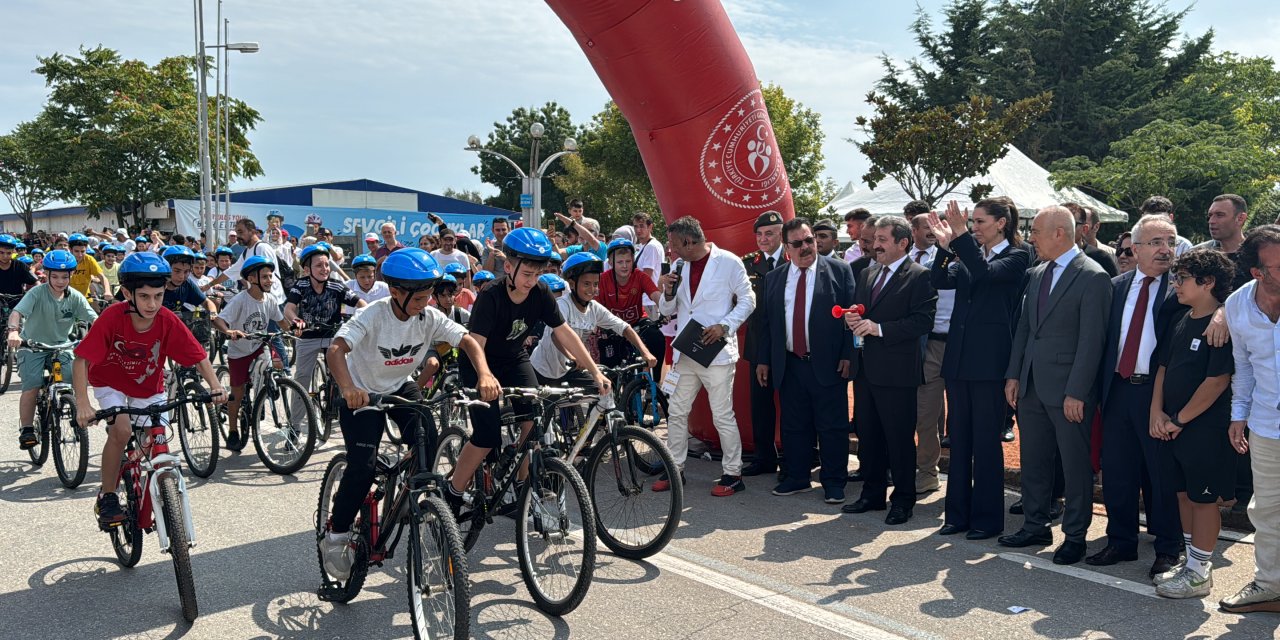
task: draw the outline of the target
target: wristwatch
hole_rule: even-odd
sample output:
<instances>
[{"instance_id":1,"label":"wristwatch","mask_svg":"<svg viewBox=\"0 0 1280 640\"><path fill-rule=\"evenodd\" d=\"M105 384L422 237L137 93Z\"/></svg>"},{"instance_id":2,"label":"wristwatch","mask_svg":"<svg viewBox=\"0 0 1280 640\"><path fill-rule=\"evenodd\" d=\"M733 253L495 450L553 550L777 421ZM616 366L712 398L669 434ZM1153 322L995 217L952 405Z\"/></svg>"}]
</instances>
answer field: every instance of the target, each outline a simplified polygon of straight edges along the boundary
<instances>
[{"instance_id":1,"label":"wristwatch","mask_svg":"<svg viewBox=\"0 0 1280 640\"><path fill-rule=\"evenodd\" d=\"M1181 429L1186 426L1177 418L1178 412L1174 412L1176 413L1170 417L1170 422L1177 427Z\"/></svg>"},{"instance_id":2,"label":"wristwatch","mask_svg":"<svg viewBox=\"0 0 1280 640\"><path fill-rule=\"evenodd\" d=\"M726 337L728 336L730 332L730 328L728 324L724 323L720 323L719 325L722 329Z\"/></svg>"}]
</instances>

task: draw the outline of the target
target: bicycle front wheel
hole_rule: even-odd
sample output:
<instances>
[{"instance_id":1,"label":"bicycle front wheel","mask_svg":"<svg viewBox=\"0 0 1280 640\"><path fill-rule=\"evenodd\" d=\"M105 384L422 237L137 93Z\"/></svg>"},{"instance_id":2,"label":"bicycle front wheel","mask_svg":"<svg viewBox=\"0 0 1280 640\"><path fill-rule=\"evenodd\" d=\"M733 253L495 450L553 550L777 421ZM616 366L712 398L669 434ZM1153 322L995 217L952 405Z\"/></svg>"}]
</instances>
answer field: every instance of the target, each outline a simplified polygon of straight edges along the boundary
<instances>
[{"instance_id":1,"label":"bicycle front wheel","mask_svg":"<svg viewBox=\"0 0 1280 640\"><path fill-rule=\"evenodd\" d=\"M647 378L643 377L637 377L627 384L621 396L621 405L628 424L634 424L646 429L653 430L666 418L666 402L660 391L656 391Z\"/></svg>"},{"instance_id":2,"label":"bicycle front wheel","mask_svg":"<svg viewBox=\"0 0 1280 640\"><path fill-rule=\"evenodd\" d=\"M2 358L0 373L0 394L6 392L10 385L13 373L16 368L16 357L14 351L8 348L7 345L0 346L0 358Z\"/></svg>"},{"instance_id":3,"label":"bicycle front wheel","mask_svg":"<svg viewBox=\"0 0 1280 640\"><path fill-rule=\"evenodd\" d=\"M218 428L223 442L227 441L228 408L226 402L220 405L217 405L216 410L218 418ZM226 364L218 366L215 370L216 377L220 384L227 394L231 393L232 387L230 383L230 375L229 368ZM248 428L248 425L240 425L240 428ZM240 403L245 404L242 398Z\"/></svg>"},{"instance_id":4,"label":"bicycle front wheel","mask_svg":"<svg viewBox=\"0 0 1280 640\"><path fill-rule=\"evenodd\" d=\"M420 503L420 512L411 520L406 572L406 578L410 613L416 638L420 640L449 638L464 639L469 637L470 607L470 596L467 566L460 532L447 504L440 497L430 496Z\"/></svg>"},{"instance_id":5,"label":"bicycle front wheel","mask_svg":"<svg viewBox=\"0 0 1280 640\"><path fill-rule=\"evenodd\" d=\"M315 413L309 397L298 383L290 379L279 377L256 392L251 420L254 436L254 445L261 460L272 472L283 475L295 473L306 464L315 446L316 432Z\"/></svg>"},{"instance_id":6,"label":"bicycle front wheel","mask_svg":"<svg viewBox=\"0 0 1280 640\"><path fill-rule=\"evenodd\" d=\"M540 462L541 469L524 488L518 500L517 531L517 551L523 579L538 608L551 615L562 616L574 610L581 602L590 586L595 566L596 546L596 529L591 502L582 478L561 458L537 453L543 456Z\"/></svg>"},{"instance_id":7,"label":"bicycle front wheel","mask_svg":"<svg viewBox=\"0 0 1280 640\"><path fill-rule=\"evenodd\" d=\"M109 533L113 550L123 567L133 567L140 561L143 545L143 531L138 525L138 511L141 501L133 483L132 473L125 473L121 475L119 497L121 501L121 507L126 516L125 520L111 529Z\"/></svg>"},{"instance_id":8,"label":"bicycle front wheel","mask_svg":"<svg viewBox=\"0 0 1280 640\"><path fill-rule=\"evenodd\" d=\"M189 623L194 621L198 615L198 606L196 598L194 580L190 562L188 538L181 498L176 479L172 475L166 474L159 478L162 517L165 519L165 527L169 541L169 551L174 567L179 595L184 619Z\"/></svg>"},{"instance_id":9,"label":"bicycle front wheel","mask_svg":"<svg viewBox=\"0 0 1280 640\"><path fill-rule=\"evenodd\" d=\"M212 475L217 466L219 451L219 431L217 410L211 403L183 404L177 412L178 424L178 433L184 457L193 474L201 478L206 478ZM183 387L186 397L206 392L204 387L191 380Z\"/></svg>"},{"instance_id":10,"label":"bicycle front wheel","mask_svg":"<svg viewBox=\"0 0 1280 640\"><path fill-rule=\"evenodd\" d=\"M89 452L87 431L75 423L75 403L69 395L62 395L57 400L56 409L52 412L53 422L51 430L51 439L55 445L53 451L55 466L60 480L66 488L74 489L80 485L86 475Z\"/></svg>"},{"instance_id":11,"label":"bicycle front wheel","mask_svg":"<svg viewBox=\"0 0 1280 640\"><path fill-rule=\"evenodd\" d=\"M611 551L620 556L631 559L645 558L654 555L666 546L679 526L683 504L683 485L673 481L670 491L651 492L652 475L649 470L656 467L670 479L680 475L673 458L661 441L649 431L631 425L618 428L614 435L607 435L594 445L588 460L585 478L594 508L600 538Z\"/></svg>"}]
</instances>

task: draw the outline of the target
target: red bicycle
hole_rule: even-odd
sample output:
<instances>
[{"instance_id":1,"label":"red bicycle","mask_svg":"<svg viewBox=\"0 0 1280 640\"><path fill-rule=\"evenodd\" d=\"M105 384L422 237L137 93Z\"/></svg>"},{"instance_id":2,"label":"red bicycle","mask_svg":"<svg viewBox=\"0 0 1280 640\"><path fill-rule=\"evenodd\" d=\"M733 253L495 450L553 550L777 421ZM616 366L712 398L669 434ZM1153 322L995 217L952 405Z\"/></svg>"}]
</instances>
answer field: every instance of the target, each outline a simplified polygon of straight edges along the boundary
<instances>
[{"instance_id":1,"label":"red bicycle","mask_svg":"<svg viewBox=\"0 0 1280 640\"><path fill-rule=\"evenodd\" d=\"M123 492L121 504L126 516L124 521L105 527L117 557L124 567L134 567L140 559L144 532L155 531L159 537L160 551L169 553L172 559L184 618L191 623L199 615L188 549L195 545L195 534L185 481L181 472L181 458L169 452L168 428L163 415L188 403L208 403L214 399L210 393L200 393L143 408L113 407L96 412L94 421L108 421L120 414L149 417L148 426L140 426L131 421L133 433L126 447L117 484ZM156 517L156 504L162 517Z\"/></svg>"}]
</instances>

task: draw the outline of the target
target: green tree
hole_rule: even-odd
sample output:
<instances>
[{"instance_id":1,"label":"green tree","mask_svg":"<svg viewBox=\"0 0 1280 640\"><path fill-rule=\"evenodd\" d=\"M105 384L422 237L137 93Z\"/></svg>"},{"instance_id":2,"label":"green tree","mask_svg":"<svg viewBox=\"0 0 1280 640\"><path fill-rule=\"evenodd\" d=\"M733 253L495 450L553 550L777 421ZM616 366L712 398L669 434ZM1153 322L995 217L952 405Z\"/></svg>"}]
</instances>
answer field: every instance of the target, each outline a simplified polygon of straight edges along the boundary
<instances>
[{"instance_id":1,"label":"green tree","mask_svg":"<svg viewBox=\"0 0 1280 640\"><path fill-rule=\"evenodd\" d=\"M61 199L81 201L95 217L107 209L116 212L117 224L126 225L130 215L137 216L145 204L174 197L195 197L199 192L199 149L196 131L198 100L192 77L196 67L194 57L169 57L152 66L138 60L124 60L115 50L101 47L80 50L79 57L57 53L41 59L35 72L43 76L51 92L42 115L55 130L58 144L43 155L44 174L58 176L58 189ZM261 166L251 150L247 135L261 120L259 113L239 100L228 101L232 176L251 178L262 174ZM217 100L210 98L209 113L217 109Z\"/></svg>"},{"instance_id":2,"label":"green tree","mask_svg":"<svg viewBox=\"0 0 1280 640\"><path fill-rule=\"evenodd\" d=\"M1084 156L1098 161L1107 154L1108 145L1158 117L1153 101L1181 84L1210 50L1212 30L1198 37L1182 37L1179 30L1188 10L1172 12L1148 0L1038 0L1034 2L956 0L943 11L947 30L935 35L930 18L922 12L911 28L922 51L922 58L909 61L904 71L885 59L886 74L877 86L888 96L913 111L951 105L970 95L990 95L1001 105L1053 91L1053 106L1013 141L1030 157L1044 165L1065 157Z\"/></svg>"},{"instance_id":3,"label":"green tree","mask_svg":"<svg viewBox=\"0 0 1280 640\"><path fill-rule=\"evenodd\" d=\"M992 164L1007 153L1006 146L1049 108L1052 95L1047 93L1013 103L997 115L994 111L995 101L989 97L974 96L967 101L950 107L936 107L921 111L914 111L873 92L866 97L877 113L872 117L859 116L855 121L869 137L864 143L851 140L869 160L872 166L862 179L872 188L888 177L893 179L913 198L933 204L944 195L957 188L962 181L985 173ZM990 185L975 185L969 196L976 202L992 190Z\"/></svg>"},{"instance_id":4,"label":"green tree","mask_svg":"<svg viewBox=\"0 0 1280 640\"><path fill-rule=\"evenodd\" d=\"M456 190L447 186L442 195L442 196L479 204L483 204L483 197L478 190Z\"/></svg>"},{"instance_id":5,"label":"green tree","mask_svg":"<svg viewBox=\"0 0 1280 640\"><path fill-rule=\"evenodd\" d=\"M32 121L21 123L8 135L0 136L0 191L4 194L13 210L23 222L27 233L33 232L33 212L57 199L58 191L55 176L45 173L41 156L49 149L57 146L56 133L45 118L38 118Z\"/></svg>"},{"instance_id":6,"label":"green tree","mask_svg":"<svg viewBox=\"0 0 1280 640\"><path fill-rule=\"evenodd\" d=\"M564 192L582 196L590 214L598 218L608 228L629 223L632 212L647 211L660 218L658 205L630 125L614 103L609 101L584 129L580 138L580 161L565 162L566 173L556 178L557 186ZM780 86L768 84L761 89L792 189L794 206L798 215L817 215L821 206L830 200L836 189L834 181L820 177L825 167L822 146L824 138L818 113L787 96Z\"/></svg>"},{"instance_id":7,"label":"green tree","mask_svg":"<svg viewBox=\"0 0 1280 640\"><path fill-rule=\"evenodd\" d=\"M483 147L506 156L515 162L527 174L531 173L530 161L533 138L529 130L534 123L543 124L544 133L540 140L539 161L562 149L562 142L569 137L580 137L580 130L573 125L570 113L555 102L549 102L540 108L517 107L503 123L495 122ZM499 194L484 200L487 205L519 211L519 197L523 190L522 180L515 169L499 158L486 154L479 154L479 164L471 169L482 181L499 188ZM568 199L577 196L561 191L555 184L554 177L561 175L566 171L558 161L547 168L542 187L542 206L547 212L563 211Z\"/></svg>"},{"instance_id":8,"label":"green tree","mask_svg":"<svg viewBox=\"0 0 1280 640\"><path fill-rule=\"evenodd\" d=\"M1255 203L1269 200L1272 188L1280 178L1280 155L1262 144L1263 129L1259 127L1225 126L1219 123L1157 120L1143 127L1124 139L1111 144L1109 155L1099 163L1081 156L1056 163L1052 176L1058 186L1083 186L1102 194L1111 206L1133 211L1148 197L1154 194L1166 195L1176 204L1175 218L1181 234L1190 237L1203 237L1207 232L1205 214L1213 197L1222 193L1236 193Z\"/></svg>"}]
</instances>

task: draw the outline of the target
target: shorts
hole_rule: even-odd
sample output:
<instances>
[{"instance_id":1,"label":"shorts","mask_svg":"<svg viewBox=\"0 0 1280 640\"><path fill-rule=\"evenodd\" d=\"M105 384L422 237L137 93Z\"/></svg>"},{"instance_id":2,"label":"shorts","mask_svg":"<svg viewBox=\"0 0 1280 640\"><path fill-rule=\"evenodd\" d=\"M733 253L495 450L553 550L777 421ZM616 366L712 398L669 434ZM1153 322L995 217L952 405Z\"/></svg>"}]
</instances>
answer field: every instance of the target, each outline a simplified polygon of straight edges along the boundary
<instances>
[{"instance_id":1,"label":"shorts","mask_svg":"<svg viewBox=\"0 0 1280 640\"><path fill-rule=\"evenodd\" d=\"M41 388L45 385L44 372L47 366L51 366L51 359L54 354L50 352L39 352L26 349L19 349L16 355L18 362L18 372L21 382L21 391L27 391ZM72 351L64 350L57 353L58 358L62 365L63 382L71 383Z\"/></svg>"},{"instance_id":2,"label":"shorts","mask_svg":"<svg viewBox=\"0 0 1280 640\"><path fill-rule=\"evenodd\" d=\"M99 404L100 409L107 409L116 407L143 408L158 404L162 404L168 401L168 395L164 392L145 398L137 398L131 397L111 387L93 387L94 395ZM141 427L150 426L150 416L129 416L134 425ZM162 415L161 422L164 426L168 424L167 418ZM108 429L111 424L107 424Z\"/></svg>"},{"instance_id":3,"label":"shorts","mask_svg":"<svg viewBox=\"0 0 1280 640\"><path fill-rule=\"evenodd\" d=\"M492 402L488 408L469 407L469 411L473 430L471 443L480 448L493 449L501 446L501 402ZM529 359L523 359L495 369L491 363L491 368L502 387L539 387L537 375ZM465 356L461 361L459 369L463 386L470 389L475 389L479 377ZM512 402L512 408L516 416L529 415L533 409L532 402L527 400L517 400Z\"/></svg>"},{"instance_id":4,"label":"shorts","mask_svg":"<svg viewBox=\"0 0 1280 640\"><path fill-rule=\"evenodd\" d=\"M228 358L230 381L231 387L239 387L245 385L248 381L250 376L250 372L253 362L263 353L263 347L259 346L254 352L247 356L235 358Z\"/></svg>"},{"instance_id":5,"label":"shorts","mask_svg":"<svg viewBox=\"0 0 1280 640\"><path fill-rule=\"evenodd\" d=\"M1174 480L1176 491L1185 492L1193 503L1214 504L1220 498L1225 501L1235 498L1237 452L1230 446L1226 425L1208 426L1192 422L1172 441L1174 462L1176 469Z\"/></svg>"}]
</instances>

